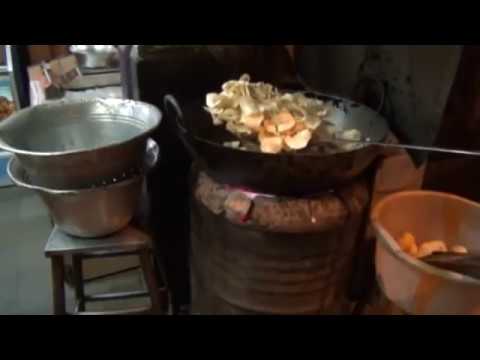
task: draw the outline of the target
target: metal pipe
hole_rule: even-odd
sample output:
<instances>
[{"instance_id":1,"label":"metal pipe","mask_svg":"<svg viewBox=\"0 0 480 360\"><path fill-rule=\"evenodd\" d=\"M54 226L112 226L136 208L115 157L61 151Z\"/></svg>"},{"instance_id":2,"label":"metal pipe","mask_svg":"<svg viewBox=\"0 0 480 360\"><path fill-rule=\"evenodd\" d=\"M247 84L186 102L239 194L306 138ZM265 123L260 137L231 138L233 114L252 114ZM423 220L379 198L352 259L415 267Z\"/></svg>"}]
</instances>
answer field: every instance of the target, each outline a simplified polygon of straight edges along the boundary
<instances>
[{"instance_id":1,"label":"metal pipe","mask_svg":"<svg viewBox=\"0 0 480 360\"><path fill-rule=\"evenodd\" d=\"M130 57L132 49L135 45L115 45L119 53L120 71L121 75L122 93L124 99L133 99L133 83L132 74L131 57Z\"/></svg>"}]
</instances>

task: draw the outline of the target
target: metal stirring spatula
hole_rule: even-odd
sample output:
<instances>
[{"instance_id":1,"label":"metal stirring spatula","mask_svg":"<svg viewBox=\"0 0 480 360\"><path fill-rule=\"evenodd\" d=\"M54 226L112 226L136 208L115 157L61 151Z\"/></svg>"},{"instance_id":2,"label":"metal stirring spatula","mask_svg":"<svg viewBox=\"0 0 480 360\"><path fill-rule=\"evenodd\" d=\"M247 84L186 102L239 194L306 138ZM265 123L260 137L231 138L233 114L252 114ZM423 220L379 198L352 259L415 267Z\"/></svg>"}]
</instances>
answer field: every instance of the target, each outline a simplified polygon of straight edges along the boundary
<instances>
[{"instance_id":1,"label":"metal stirring spatula","mask_svg":"<svg viewBox=\"0 0 480 360\"><path fill-rule=\"evenodd\" d=\"M437 267L464 275L466 275L480 280L480 254L463 254L447 252L445 253L434 253L430 255L420 259L420 260Z\"/></svg>"},{"instance_id":2,"label":"metal stirring spatula","mask_svg":"<svg viewBox=\"0 0 480 360\"><path fill-rule=\"evenodd\" d=\"M384 148L392 148L410 150L444 153L460 155L476 156L480 156L480 151L474 151L459 149L454 149L437 147L429 146L411 145L403 144L389 143L366 141L361 141L341 139L333 139L331 140L321 140L326 143L347 144L355 144L367 146L376 146Z\"/></svg>"}]
</instances>

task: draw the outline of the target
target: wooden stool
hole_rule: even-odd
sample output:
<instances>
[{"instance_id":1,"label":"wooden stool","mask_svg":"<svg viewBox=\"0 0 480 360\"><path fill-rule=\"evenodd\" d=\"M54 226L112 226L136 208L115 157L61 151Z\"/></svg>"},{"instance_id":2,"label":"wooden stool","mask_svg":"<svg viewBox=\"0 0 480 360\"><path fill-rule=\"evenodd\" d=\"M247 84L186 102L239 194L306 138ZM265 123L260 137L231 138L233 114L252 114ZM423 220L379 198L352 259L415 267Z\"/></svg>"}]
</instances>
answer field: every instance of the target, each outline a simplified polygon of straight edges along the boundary
<instances>
[{"instance_id":1,"label":"wooden stool","mask_svg":"<svg viewBox=\"0 0 480 360\"><path fill-rule=\"evenodd\" d=\"M160 289L152 259L152 246L150 236L137 228L129 227L120 232L107 237L87 239L72 237L55 227L48 240L45 250L45 256L51 259L52 269L54 315L68 315L66 308L65 283L65 267L64 260L65 256L71 256L73 261L73 278L76 302L76 309L72 315L100 315L157 314L162 313L166 300L166 288ZM84 259L128 256L131 255L138 255L148 291L136 291L120 293L94 295L90 296L84 294L84 281L82 273L82 263ZM104 312L85 312L85 306L87 302L135 298L149 295L151 302L151 307L146 307L127 310Z\"/></svg>"}]
</instances>

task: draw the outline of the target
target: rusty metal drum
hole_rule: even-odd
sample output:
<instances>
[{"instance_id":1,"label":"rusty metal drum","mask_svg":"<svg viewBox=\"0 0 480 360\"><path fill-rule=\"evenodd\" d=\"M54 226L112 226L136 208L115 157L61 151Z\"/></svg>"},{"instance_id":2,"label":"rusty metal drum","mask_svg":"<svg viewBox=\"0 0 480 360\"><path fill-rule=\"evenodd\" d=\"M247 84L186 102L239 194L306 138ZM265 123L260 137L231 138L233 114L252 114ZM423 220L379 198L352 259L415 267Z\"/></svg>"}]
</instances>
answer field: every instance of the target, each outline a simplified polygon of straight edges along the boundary
<instances>
[{"instance_id":1,"label":"rusty metal drum","mask_svg":"<svg viewBox=\"0 0 480 360\"><path fill-rule=\"evenodd\" d=\"M192 294L192 312L198 314L351 314L353 304L348 295L353 269L356 246L368 208L369 196L366 184L359 182L336 191L327 192L311 198L296 199L261 196L252 197L242 216L235 216L231 199L239 196L237 192L215 183L202 173L195 188L192 204L192 247L191 252Z\"/></svg>"}]
</instances>

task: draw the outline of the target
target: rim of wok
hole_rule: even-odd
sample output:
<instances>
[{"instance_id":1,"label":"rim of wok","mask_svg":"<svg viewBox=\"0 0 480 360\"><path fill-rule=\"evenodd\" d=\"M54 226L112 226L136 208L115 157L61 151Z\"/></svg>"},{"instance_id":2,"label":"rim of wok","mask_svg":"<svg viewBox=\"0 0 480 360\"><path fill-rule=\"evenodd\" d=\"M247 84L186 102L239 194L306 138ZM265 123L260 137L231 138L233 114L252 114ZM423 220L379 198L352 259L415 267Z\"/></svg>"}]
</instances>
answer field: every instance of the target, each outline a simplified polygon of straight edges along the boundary
<instances>
[{"instance_id":1,"label":"rim of wok","mask_svg":"<svg viewBox=\"0 0 480 360\"><path fill-rule=\"evenodd\" d=\"M202 142L218 147L224 148L238 152L247 153L269 157L300 157L323 157L350 154L360 150L373 147L375 145L359 145L359 147L355 149L345 151L341 150L337 152L330 153L320 152L306 152L304 153L296 151L288 152L281 152L275 154L252 150L243 150L225 145L199 136L192 133L192 137ZM342 97L325 93L312 91L295 91L281 90L280 93L302 93L308 98L314 98L325 102L334 100L333 106L338 109L339 108L338 103L347 103L350 107L357 108L364 108L371 112L374 117L381 123L384 128L383 134L377 139L371 139L376 142L381 142L387 138L389 129L388 123L384 117L374 110L367 106L358 102ZM202 112L203 110L212 121L212 115L202 107ZM226 130L222 123L224 131L235 137L235 135ZM243 141L238 138L230 141ZM362 134L363 137L369 137L368 134ZM354 129L353 127L344 130ZM315 96L307 96L312 94Z\"/></svg>"},{"instance_id":2,"label":"rim of wok","mask_svg":"<svg viewBox=\"0 0 480 360\"><path fill-rule=\"evenodd\" d=\"M49 101L42 104L20 110L9 116L0 123L0 149L12 153L22 155L29 155L41 157L57 156L72 155L112 148L131 141L144 137L148 137L160 124L162 120L162 112L156 106L142 101L121 99L117 98L96 98L94 99L86 99L68 100L64 99ZM62 107L70 105L102 103L114 103L111 105L131 104L134 106L142 106L147 108L151 111L154 118L152 125L142 129L140 133L126 140L113 142L107 145L97 147L90 149L86 148L70 150L43 152L23 150L13 147L5 142L2 138L2 127L12 122L16 121L17 117L37 109ZM136 117L117 114L100 113L89 115L102 116L110 115L114 116L127 117L139 120ZM113 122L116 120L107 120Z\"/></svg>"}]
</instances>

